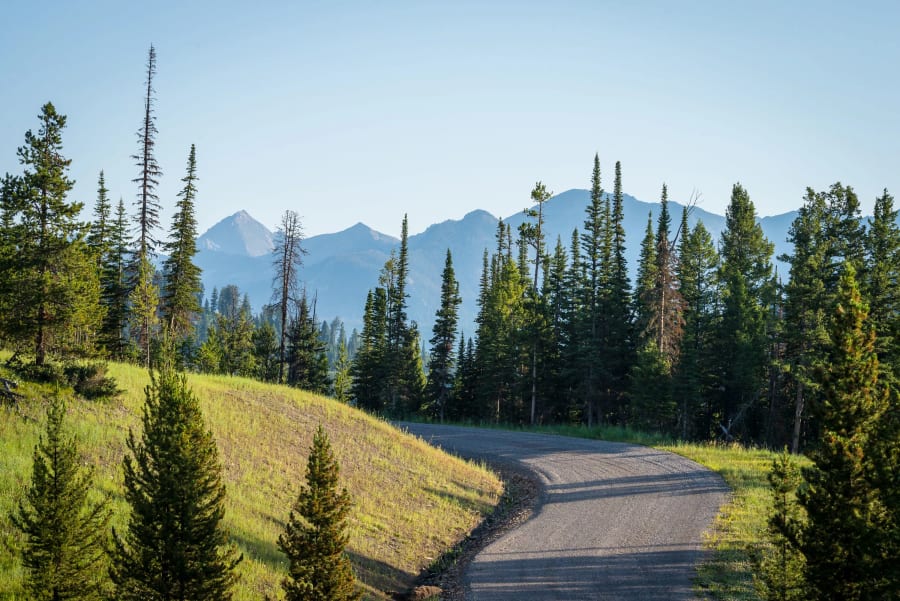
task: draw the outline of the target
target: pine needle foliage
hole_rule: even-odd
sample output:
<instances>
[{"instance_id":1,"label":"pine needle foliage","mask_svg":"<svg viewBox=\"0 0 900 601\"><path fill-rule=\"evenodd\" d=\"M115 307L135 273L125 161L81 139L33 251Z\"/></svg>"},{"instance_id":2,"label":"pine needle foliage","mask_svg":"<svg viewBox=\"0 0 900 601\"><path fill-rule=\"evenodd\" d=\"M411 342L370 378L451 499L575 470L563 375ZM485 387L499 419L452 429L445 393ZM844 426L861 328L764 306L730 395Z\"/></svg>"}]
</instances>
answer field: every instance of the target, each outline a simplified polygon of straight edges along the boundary
<instances>
[{"instance_id":1,"label":"pine needle foliage","mask_svg":"<svg viewBox=\"0 0 900 601\"><path fill-rule=\"evenodd\" d=\"M166 370L151 375L151 384L145 388L146 399L143 414L143 433L139 439L130 431L126 444L130 453L123 461L125 497L131 508L127 529L121 536L114 531L113 565L111 574L116 587L116 598L125 601L226 601L231 599L231 589L236 577L234 570L241 559L229 544L222 523L226 493L216 446L211 434L205 427L197 397L188 387L185 376Z\"/></svg>"},{"instance_id":2,"label":"pine needle foliage","mask_svg":"<svg viewBox=\"0 0 900 601\"><path fill-rule=\"evenodd\" d=\"M83 467L76 440L66 434L64 423L66 406L60 399L53 399L48 409L46 429L35 448L31 483L12 518L13 523L25 536L23 563L27 570L26 587L28 598L37 601L90 601L103 599L103 589L105 582L106 543L109 514L104 504L89 500L94 471Z\"/></svg>"},{"instance_id":3,"label":"pine needle foliage","mask_svg":"<svg viewBox=\"0 0 900 601\"><path fill-rule=\"evenodd\" d=\"M281 582L288 601L354 601L361 598L361 592L357 589L350 561L344 551L349 539L345 524L353 503L346 489L338 489L339 467L326 433L320 424L314 436L306 470L306 481L291 512L283 534L278 537L278 546L287 555L289 562L289 575Z\"/></svg>"}]
</instances>

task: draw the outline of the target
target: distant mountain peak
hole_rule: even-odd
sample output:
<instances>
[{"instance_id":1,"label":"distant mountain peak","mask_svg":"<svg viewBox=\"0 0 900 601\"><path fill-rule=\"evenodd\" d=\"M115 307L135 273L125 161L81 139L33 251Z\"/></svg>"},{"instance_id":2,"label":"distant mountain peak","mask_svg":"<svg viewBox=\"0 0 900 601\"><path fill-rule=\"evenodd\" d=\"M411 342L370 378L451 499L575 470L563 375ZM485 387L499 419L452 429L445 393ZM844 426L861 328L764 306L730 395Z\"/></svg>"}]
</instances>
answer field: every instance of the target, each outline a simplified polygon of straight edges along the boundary
<instances>
[{"instance_id":1,"label":"distant mountain peak","mask_svg":"<svg viewBox=\"0 0 900 601\"><path fill-rule=\"evenodd\" d=\"M241 210L220 221L198 238L197 245L199 249L234 255L256 257L269 254L274 248L273 234L268 228L254 218L245 210Z\"/></svg>"}]
</instances>

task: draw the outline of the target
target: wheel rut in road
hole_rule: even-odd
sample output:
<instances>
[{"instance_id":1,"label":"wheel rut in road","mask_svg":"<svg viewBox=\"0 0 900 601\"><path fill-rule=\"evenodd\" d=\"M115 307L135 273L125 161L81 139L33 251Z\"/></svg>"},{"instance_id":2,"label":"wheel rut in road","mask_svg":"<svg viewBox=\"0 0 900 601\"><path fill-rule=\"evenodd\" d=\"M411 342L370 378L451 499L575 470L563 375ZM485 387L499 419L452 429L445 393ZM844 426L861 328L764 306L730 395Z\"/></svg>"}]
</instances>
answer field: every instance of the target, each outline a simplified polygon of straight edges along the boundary
<instances>
[{"instance_id":1,"label":"wheel rut in road","mask_svg":"<svg viewBox=\"0 0 900 601\"><path fill-rule=\"evenodd\" d=\"M729 490L719 475L682 456L642 446L548 435L425 424L404 423L401 427L431 443L457 455L490 463L523 467L536 473L544 487L532 518L499 538L477 554L465 574L466 598L471 601L606 600L634 600L665 601L693 599L692 580L703 553L703 533L711 528L719 509L728 500Z\"/></svg>"}]
</instances>

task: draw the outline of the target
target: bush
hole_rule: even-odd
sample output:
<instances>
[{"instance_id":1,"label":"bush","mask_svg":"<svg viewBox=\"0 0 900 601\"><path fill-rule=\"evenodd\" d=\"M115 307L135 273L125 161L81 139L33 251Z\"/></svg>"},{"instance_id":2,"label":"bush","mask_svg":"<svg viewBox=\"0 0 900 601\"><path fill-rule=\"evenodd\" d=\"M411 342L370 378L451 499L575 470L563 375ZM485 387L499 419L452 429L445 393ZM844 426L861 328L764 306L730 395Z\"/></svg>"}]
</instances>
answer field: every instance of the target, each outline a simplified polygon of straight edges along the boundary
<instances>
[{"instance_id":1,"label":"bush","mask_svg":"<svg viewBox=\"0 0 900 601\"><path fill-rule=\"evenodd\" d=\"M64 371L67 383L71 385L76 393L84 398L89 400L110 399L121 393L114 378L107 376L107 365L102 362L90 362L88 363L74 363L65 366Z\"/></svg>"}]
</instances>

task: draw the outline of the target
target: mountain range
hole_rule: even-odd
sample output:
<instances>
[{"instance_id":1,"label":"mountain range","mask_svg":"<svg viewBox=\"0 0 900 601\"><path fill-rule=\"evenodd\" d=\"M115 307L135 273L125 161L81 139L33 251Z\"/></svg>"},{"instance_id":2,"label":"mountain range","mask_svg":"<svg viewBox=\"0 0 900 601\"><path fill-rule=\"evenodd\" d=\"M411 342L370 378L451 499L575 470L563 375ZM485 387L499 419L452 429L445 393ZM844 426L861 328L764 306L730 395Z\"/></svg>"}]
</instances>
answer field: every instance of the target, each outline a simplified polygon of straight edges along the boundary
<instances>
[{"instance_id":1,"label":"mountain range","mask_svg":"<svg viewBox=\"0 0 900 601\"><path fill-rule=\"evenodd\" d=\"M476 302L484 249L494 250L498 218L483 210L476 210L457 220L449 220L432 225L422 233L410 236L408 241L410 262L408 316L418 323L424 340L429 338L439 300L441 277L447 248L451 252L463 302L460 311L460 328L472 335L477 308ZM310 298L315 299L318 320L340 318L349 330L361 327L366 293L377 285L379 273L393 250L398 248L400 239L375 231L361 222L343 231L310 237L304 241L305 255L301 278ZM244 210L222 220L198 238L196 262L203 272L202 278L206 292L234 283L248 295L256 311L271 300L273 273L271 251L274 246L275 235ZM568 250L574 228L582 229L590 196L588 190L572 189L555 196L543 205L548 248L553 249L558 236ZM623 205L628 264L633 278L649 214L655 224L661 204L642 201L625 194ZM791 252L786 233L797 214L793 211L759 220L767 238L775 244L775 256ZM717 242L725 225L725 217L708 212L697 206L690 211L689 223L703 222ZM680 223L683 204L669 202L674 228ZM506 219L514 231L525 218L523 212ZM776 262L779 273L786 277L788 267Z\"/></svg>"}]
</instances>

